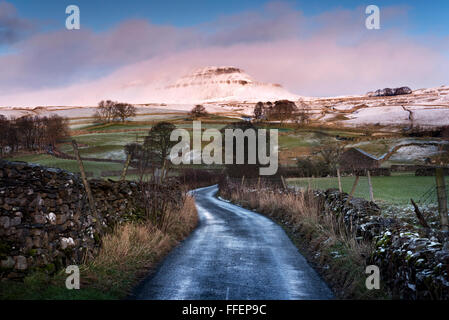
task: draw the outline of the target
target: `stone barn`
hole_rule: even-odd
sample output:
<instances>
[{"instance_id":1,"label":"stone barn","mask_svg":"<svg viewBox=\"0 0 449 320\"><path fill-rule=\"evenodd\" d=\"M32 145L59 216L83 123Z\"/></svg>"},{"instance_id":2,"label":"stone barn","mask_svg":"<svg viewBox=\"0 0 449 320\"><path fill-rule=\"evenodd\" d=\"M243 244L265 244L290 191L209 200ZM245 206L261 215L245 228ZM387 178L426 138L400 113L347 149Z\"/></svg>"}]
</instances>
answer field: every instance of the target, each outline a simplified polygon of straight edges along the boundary
<instances>
[{"instance_id":1,"label":"stone barn","mask_svg":"<svg viewBox=\"0 0 449 320\"><path fill-rule=\"evenodd\" d=\"M350 148L342 154L340 160L339 164L342 171L351 172L356 170L365 169L370 169L379 168L380 164L380 159L358 148Z\"/></svg>"}]
</instances>

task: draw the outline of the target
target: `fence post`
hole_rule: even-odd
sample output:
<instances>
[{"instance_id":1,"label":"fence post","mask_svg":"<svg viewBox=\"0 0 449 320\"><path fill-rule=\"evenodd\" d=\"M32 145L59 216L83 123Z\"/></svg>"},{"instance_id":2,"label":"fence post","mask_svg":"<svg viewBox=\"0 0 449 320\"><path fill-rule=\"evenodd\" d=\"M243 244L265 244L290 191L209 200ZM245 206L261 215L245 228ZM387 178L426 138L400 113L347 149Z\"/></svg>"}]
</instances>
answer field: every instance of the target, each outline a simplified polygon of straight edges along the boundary
<instances>
[{"instance_id":1,"label":"fence post","mask_svg":"<svg viewBox=\"0 0 449 320\"><path fill-rule=\"evenodd\" d=\"M341 193L343 192L342 188L341 179L340 169L338 168L337 168L338 184L339 188L339 192Z\"/></svg>"},{"instance_id":2,"label":"fence post","mask_svg":"<svg viewBox=\"0 0 449 320\"><path fill-rule=\"evenodd\" d=\"M438 204L440 219L441 227L443 231L449 231L449 227L447 207L447 198L445 184L444 174L444 170L441 166L440 168L436 168L435 174L436 178L437 194L438 200Z\"/></svg>"},{"instance_id":3,"label":"fence post","mask_svg":"<svg viewBox=\"0 0 449 320\"><path fill-rule=\"evenodd\" d=\"M131 154L128 154L127 157L123 170L121 176L120 181L125 181L128 169L131 159Z\"/></svg>"},{"instance_id":4,"label":"fence post","mask_svg":"<svg viewBox=\"0 0 449 320\"><path fill-rule=\"evenodd\" d=\"M367 174L369 187L370 201L373 202L374 202L374 198L373 191L372 183L371 179L370 172L371 171L367 170Z\"/></svg>"},{"instance_id":5,"label":"fence post","mask_svg":"<svg viewBox=\"0 0 449 320\"><path fill-rule=\"evenodd\" d=\"M281 175L281 179L283 186L284 189L287 190L287 185L286 185L284 177Z\"/></svg>"},{"instance_id":6,"label":"fence post","mask_svg":"<svg viewBox=\"0 0 449 320\"><path fill-rule=\"evenodd\" d=\"M355 192L357 184L358 184L360 177L359 175L356 175L356 179L355 180L350 194L346 202L347 203L351 200Z\"/></svg>"},{"instance_id":7,"label":"fence post","mask_svg":"<svg viewBox=\"0 0 449 320\"><path fill-rule=\"evenodd\" d=\"M95 207L95 203L92 192L91 191L89 183L87 179L84 166L80 156L78 146L76 140L72 140L72 144L74 149L75 156L77 160L80 169L82 180L83 183L88 197L89 205L90 210L96 220L96 225L98 232L101 232L101 223L97 212Z\"/></svg>"},{"instance_id":8,"label":"fence post","mask_svg":"<svg viewBox=\"0 0 449 320\"><path fill-rule=\"evenodd\" d=\"M164 178L165 180L166 164L167 160L165 159L164 158L163 165L161 170L160 179L160 183L161 185ZM196 177L195 175L195 180L197 181Z\"/></svg>"},{"instance_id":9,"label":"fence post","mask_svg":"<svg viewBox=\"0 0 449 320\"><path fill-rule=\"evenodd\" d=\"M426 228L430 228L425 219L418 206L413 199L410 199L415 211L416 217L417 215L418 220L423 227Z\"/></svg>"}]
</instances>

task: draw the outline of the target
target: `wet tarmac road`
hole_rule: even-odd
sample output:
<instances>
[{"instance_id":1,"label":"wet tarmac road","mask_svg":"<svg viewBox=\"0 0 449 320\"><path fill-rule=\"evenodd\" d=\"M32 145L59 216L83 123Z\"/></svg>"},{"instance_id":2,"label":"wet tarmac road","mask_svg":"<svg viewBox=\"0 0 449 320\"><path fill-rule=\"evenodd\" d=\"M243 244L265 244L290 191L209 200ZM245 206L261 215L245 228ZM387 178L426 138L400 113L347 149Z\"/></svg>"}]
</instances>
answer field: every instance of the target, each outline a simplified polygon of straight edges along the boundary
<instances>
[{"instance_id":1,"label":"wet tarmac road","mask_svg":"<svg viewBox=\"0 0 449 320\"><path fill-rule=\"evenodd\" d=\"M258 300L323 299L332 299L333 295L328 287L311 267L290 240L281 227L264 216L220 200L214 197L217 186L194 190L199 217L199 227L166 257L157 270L137 287L133 295L133 299L170 300L200 300L204 299L225 300Z\"/></svg>"}]
</instances>

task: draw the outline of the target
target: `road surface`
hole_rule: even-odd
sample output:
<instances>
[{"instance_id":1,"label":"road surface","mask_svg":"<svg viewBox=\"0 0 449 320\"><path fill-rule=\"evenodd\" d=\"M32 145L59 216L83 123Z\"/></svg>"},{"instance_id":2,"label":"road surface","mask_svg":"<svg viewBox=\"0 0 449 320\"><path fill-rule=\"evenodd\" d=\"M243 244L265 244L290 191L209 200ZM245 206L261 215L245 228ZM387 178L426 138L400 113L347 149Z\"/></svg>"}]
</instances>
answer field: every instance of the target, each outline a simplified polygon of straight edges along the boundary
<instances>
[{"instance_id":1,"label":"road surface","mask_svg":"<svg viewBox=\"0 0 449 320\"><path fill-rule=\"evenodd\" d=\"M220 200L214 197L218 189L216 186L194 190L199 217L199 225L192 234L169 254L154 273L141 283L134 293L133 298L138 299L163 300L200 300L204 299L225 300L258 300L323 299L335 298L331 291L298 251L280 226L264 216Z\"/></svg>"}]
</instances>

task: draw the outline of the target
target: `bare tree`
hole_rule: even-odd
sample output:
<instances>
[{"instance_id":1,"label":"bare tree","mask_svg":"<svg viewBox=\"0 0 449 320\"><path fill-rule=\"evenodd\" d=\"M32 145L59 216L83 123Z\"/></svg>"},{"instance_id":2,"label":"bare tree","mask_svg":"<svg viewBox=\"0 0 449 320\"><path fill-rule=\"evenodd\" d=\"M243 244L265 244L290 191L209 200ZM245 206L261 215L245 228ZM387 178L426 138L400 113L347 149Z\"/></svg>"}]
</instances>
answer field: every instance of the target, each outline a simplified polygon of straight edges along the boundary
<instances>
[{"instance_id":1,"label":"bare tree","mask_svg":"<svg viewBox=\"0 0 449 320\"><path fill-rule=\"evenodd\" d=\"M136 167L138 172L140 182L143 181L146 173L152 170L154 155L141 144L136 142L125 145L125 153L131 156L131 161L134 167Z\"/></svg>"},{"instance_id":2,"label":"bare tree","mask_svg":"<svg viewBox=\"0 0 449 320\"><path fill-rule=\"evenodd\" d=\"M344 151L344 145L342 145L337 143L335 144L327 145L320 148L318 152L324 162L329 168L332 172L336 171L340 158Z\"/></svg>"},{"instance_id":3,"label":"bare tree","mask_svg":"<svg viewBox=\"0 0 449 320\"><path fill-rule=\"evenodd\" d=\"M10 123L7 118L3 115L0 115L0 156L3 157L6 147L8 147L8 141L9 123Z\"/></svg>"},{"instance_id":4,"label":"bare tree","mask_svg":"<svg viewBox=\"0 0 449 320\"><path fill-rule=\"evenodd\" d=\"M257 156L261 143L265 143L265 151L270 149L270 139L268 136L266 141L259 141L260 137L256 134L252 140L251 135L247 136L243 139L243 164L237 164L237 136L232 136L233 144L233 151L232 152L233 160L231 164L226 164L225 169L228 176L235 178L240 178L244 177L249 178L255 178L259 176L259 169L263 166L257 158L256 156L255 163L250 162L251 157L255 155L250 153L251 150L250 145L254 145L255 149L253 150ZM222 140L225 141L225 133L227 129L238 130L242 130L244 134L248 130L253 131L258 129L253 123L246 121L242 121L240 122L235 122L228 125L221 129L222 136Z\"/></svg>"},{"instance_id":5,"label":"bare tree","mask_svg":"<svg viewBox=\"0 0 449 320\"><path fill-rule=\"evenodd\" d=\"M128 118L136 115L136 109L133 105L125 103L116 103L114 107L114 111L113 113L114 119L118 118L119 119L123 122Z\"/></svg>"},{"instance_id":6,"label":"bare tree","mask_svg":"<svg viewBox=\"0 0 449 320\"><path fill-rule=\"evenodd\" d=\"M258 120L261 120L263 117L265 112L264 108L265 109L263 102L258 102L255 107L254 110L254 118Z\"/></svg>"},{"instance_id":7,"label":"bare tree","mask_svg":"<svg viewBox=\"0 0 449 320\"><path fill-rule=\"evenodd\" d=\"M299 110L295 113L295 117L298 124L304 126L302 125L306 125L309 123L310 119L309 113L307 111L305 107L302 107L298 109Z\"/></svg>"},{"instance_id":8,"label":"bare tree","mask_svg":"<svg viewBox=\"0 0 449 320\"><path fill-rule=\"evenodd\" d=\"M0 153L4 153L8 149L12 152L16 152L21 149L30 150L42 150L50 145L54 145L58 141L68 136L68 131L67 120L54 114L52 117L27 116L16 119L15 118L9 119L5 117L0 117Z\"/></svg>"},{"instance_id":9,"label":"bare tree","mask_svg":"<svg viewBox=\"0 0 449 320\"><path fill-rule=\"evenodd\" d=\"M154 156L155 162L163 168L166 166L166 162L169 155L171 148L177 143L170 140L170 136L172 131L176 129L176 126L168 122L158 122L155 126L151 128L148 134L145 138L144 144L144 148Z\"/></svg>"},{"instance_id":10,"label":"bare tree","mask_svg":"<svg viewBox=\"0 0 449 320\"><path fill-rule=\"evenodd\" d=\"M280 120L282 124L285 120L292 119L293 117L294 112L296 112L297 108L295 103L291 101L285 100L279 100L281 101L276 101L273 107L269 108L267 111L267 115L270 121L271 120Z\"/></svg>"},{"instance_id":11,"label":"bare tree","mask_svg":"<svg viewBox=\"0 0 449 320\"><path fill-rule=\"evenodd\" d=\"M6 146L8 146L11 148L11 152L13 152L13 153L18 151L21 143L19 138L17 122L15 118L11 118L8 122L7 131L7 135Z\"/></svg>"},{"instance_id":12,"label":"bare tree","mask_svg":"<svg viewBox=\"0 0 449 320\"><path fill-rule=\"evenodd\" d=\"M55 145L57 141L61 140L69 136L68 123L68 119L60 117L56 115L51 115L53 116L43 118L43 126L45 129L43 130L45 139L44 137L45 144Z\"/></svg>"},{"instance_id":13,"label":"bare tree","mask_svg":"<svg viewBox=\"0 0 449 320\"><path fill-rule=\"evenodd\" d=\"M98 121L108 123L112 121L114 117L115 105L118 103L113 101L109 100L104 101L104 100L98 103L97 111L95 115Z\"/></svg>"},{"instance_id":14,"label":"bare tree","mask_svg":"<svg viewBox=\"0 0 449 320\"><path fill-rule=\"evenodd\" d=\"M25 116L18 119L17 118L16 124L19 138L23 147L28 150L32 150L33 148L33 141L35 128L34 127L34 122L33 117L29 116Z\"/></svg>"},{"instance_id":15,"label":"bare tree","mask_svg":"<svg viewBox=\"0 0 449 320\"><path fill-rule=\"evenodd\" d=\"M95 116L96 119L101 122L108 123L114 121L119 120L123 122L128 118L136 115L136 109L133 105L126 103L122 103L115 101L107 100L105 101L101 101L99 102Z\"/></svg>"},{"instance_id":16,"label":"bare tree","mask_svg":"<svg viewBox=\"0 0 449 320\"><path fill-rule=\"evenodd\" d=\"M196 105L190 112L190 114L194 119L197 118L205 116L209 115L208 114L205 107L202 105Z\"/></svg>"},{"instance_id":17,"label":"bare tree","mask_svg":"<svg viewBox=\"0 0 449 320\"><path fill-rule=\"evenodd\" d=\"M151 128L146 137L143 144L135 143L127 144L125 147L125 152L127 155L131 155L131 159L133 166L138 168L141 182L142 181L146 173L153 171L153 176L156 168L161 168L163 176L168 168L168 159L171 148L177 143L170 140L171 132L176 129L176 126L168 122L160 122Z\"/></svg>"}]
</instances>

